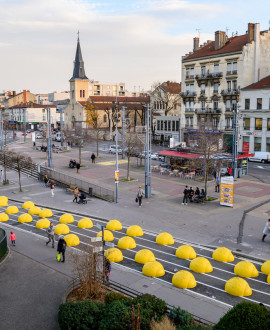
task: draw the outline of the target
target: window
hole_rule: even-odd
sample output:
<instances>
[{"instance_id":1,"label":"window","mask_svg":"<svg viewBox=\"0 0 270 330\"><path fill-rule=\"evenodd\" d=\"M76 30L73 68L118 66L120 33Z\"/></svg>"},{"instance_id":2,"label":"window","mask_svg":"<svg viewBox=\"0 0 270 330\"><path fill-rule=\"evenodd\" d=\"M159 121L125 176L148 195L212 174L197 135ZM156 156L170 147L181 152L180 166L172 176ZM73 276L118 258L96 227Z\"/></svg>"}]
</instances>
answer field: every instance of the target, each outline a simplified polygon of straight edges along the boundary
<instances>
[{"instance_id":1,"label":"window","mask_svg":"<svg viewBox=\"0 0 270 330\"><path fill-rule=\"evenodd\" d=\"M214 93L218 93L218 91L219 83L214 83Z\"/></svg>"},{"instance_id":2,"label":"window","mask_svg":"<svg viewBox=\"0 0 270 330\"><path fill-rule=\"evenodd\" d=\"M194 68L191 68L190 71L190 78L194 78Z\"/></svg>"},{"instance_id":3,"label":"window","mask_svg":"<svg viewBox=\"0 0 270 330\"><path fill-rule=\"evenodd\" d=\"M185 124L187 128L189 125L189 117L187 117L185 119L186 123Z\"/></svg>"},{"instance_id":4,"label":"window","mask_svg":"<svg viewBox=\"0 0 270 330\"><path fill-rule=\"evenodd\" d=\"M236 74L237 72L237 62L233 62L233 74Z\"/></svg>"},{"instance_id":5,"label":"window","mask_svg":"<svg viewBox=\"0 0 270 330\"><path fill-rule=\"evenodd\" d=\"M267 118L267 130L270 131L270 118Z\"/></svg>"},{"instance_id":6,"label":"window","mask_svg":"<svg viewBox=\"0 0 270 330\"><path fill-rule=\"evenodd\" d=\"M213 127L216 128L217 128L218 124L218 118L214 117L212 123L213 123Z\"/></svg>"},{"instance_id":7,"label":"window","mask_svg":"<svg viewBox=\"0 0 270 330\"><path fill-rule=\"evenodd\" d=\"M231 81L227 81L227 87L228 91L231 91Z\"/></svg>"},{"instance_id":8,"label":"window","mask_svg":"<svg viewBox=\"0 0 270 330\"><path fill-rule=\"evenodd\" d=\"M193 112L194 108L194 101L191 101L190 104L190 110L192 110Z\"/></svg>"},{"instance_id":9,"label":"window","mask_svg":"<svg viewBox=\"0 0 270 330\"><path fill-rule=\"evenodd\" d=\"M168 121L168 131L171 131L171 121Z\"/></svg>"},{"instance_id":10,"label":"window","mask_svg":"<svg viewBox=\"0 0 270 330\"><path fill-rule=\"evenodd\" d=\"M237 90L237 80L233 80L232 82L233 86L233 90Z\"/></svg>"},{"instance_id":11,"label":"window","mask_svg":"<svg viewBox=\"0 0 270 330\"><path fill-rule=\"evenodd\" d=\"M213 106L215 110L218 109L218 101L213 101Z\"/></svg>"},{"instance_id":12,"label":"window","mask_svg":"<svg viewBox=\"0 0 270 330\"><path fill-rule=\"evenodd\" d=\"M262 109L262 98L257 98L257 109Z\"/></svg>"},{"instance_id":13,"label":"window","mask_svg":"<svg viewBox=\"0 0 270 330\"><path fill-rule=\"evenodd\" d=\"M205 101L201 101L201 106L202 110L205 110Z\"/></svg>"},{"instance_id":14,"label":"window","mask_svg":"<svg viewBox=\"0 0 270 330\"><path fill-rule=\"evenodd\" d=\"M186 90L187 94L189 94L190 88L190 84L186 84Z\"/></svg>"},{"instance_id":15,"label":"window","mask_svg":"<svg viewBox=\"0 0 270 330\"><path fill-rule=\"evenodd\" d=\"M231 101L230 100L226 100L226 110L229 111L231 110Z\"/></svg>"},{"instance_id":16,"label":"window","mask_svg":"<svg viewBox=\"0 0 270 330\"><path fill-rule=\"evenodd\" d=\"M245 109L248 110L250 109L250 99L245 99Z\"/></svg>"},{"instance_id":17,"label":"window","mask_svg":"<svg viewBox=\"0 0 270 330\"><path fill-rule=\"evenodd\" d=\"M190 87L190 92L193 93L194 93L194 84L191 84Z\"/></svg>"},{"instance_id":18,"label":"window","mask_svg":"<svg viewBox=\"0 0 270 330\"><path fill-rule=\"evenodd\" d=\"M225 127L226 129L230 129L231 127L231 117L226 117L225 120Z\"/></svg>"},{"instance_id":19,"label":"window","mask_svg":"<svg viewBox=\"0 0 270 330\"><path fill-rule=\"evenodd\" d=\"M189 110L190 105L189 107L189 101L187 101L186 104L186 110Z\"/></svg>"},{"instance_id":20,"label":"window","mask_svg":"<svg viewBox=\"0 0 270 330\"><path fill-rule=\"evenodd\" d=\"M106 123L107 121L107 115L105 113L103 116L103 122Z\"/></svg>"},{"instance_id":21,"label":"window","mask_svg":"<svg viewBox=\"0 0 270 330\"><path fill-rule=\"evenodd\" d=\"M255 130L262 130L262 118L255 118Z\"/></svg>"},{"instance_id":22,"label":"window","mask_svg":"<svg viewBox=\"0 0 270 330\"><path fill-rule=\"evenodd\" d=\"M266 151L269 152L270 152L270 138L266 138Z\"/></svg>"},{"instance_id":23,"label":"window","mask_svg":"<svg viewBox=\"0 0 270 330\"><path fill-rule=\"evenodd\" d=\"M82 98L82 90L80 90L80 98Z\"/></svg>"},{"instance_id":24,"label":"window","mask_svg":"<svg viewBox=\"0 0 270 330\"><path fill-rule=\"evenodd\" d=\"M193 127L193 117L190 117L190 126Z\"/></svg>"},{"instance_id":25,"label":"window","mask_svg":"<svg viewBox=\"0 0 270 330\"><path fill-rule=\"evenodd\" d=\"M154 101L154 109L156 109L156 101Z\"/></svg>"},{"instance_id":26,"label":"window","mask_svg":"<svg viewBox=\"0 0 270 330\"><path fill-rule=\"evenodd\" d=\"M244 130L250 130L250 118L244 118L244 122L243 120L244 126Z\"/></svg>"},{"instance_id":27,"label":"window","mask_svg":"<svg viewBox=\"0 0 270 330\"><path fill-rule=\"evenodd\" d=\"M179 121L176 121L176 131L179 131Z\"/></svg>"},{"instance_id":28,"label":"window","mask_svg":"<svg viewBox=\"0 0 270 330\"><path fill-rule=\"evenodd\" d=\"M236 102L236 101L234 98L231 103L232 103L232 112L234 110L236 105L237 105Z\"/></svg>"},{"instance_id":29,"label":"window","mask_svg":"<svg viewBox=\"0 0 270 330\"><path fill-rule=\"evenodd\" d=\"M189 78L190 74L189 76L189 68L187 68L186 71L186 78Z\"/></svg>"},{"instance_id":30,"label":"window","mask_svg":"<svg viewBox=\"0 0 270 330\"><path fill-rule=\"evenodd\" d=\"M167 121L164 121L164 130L167 131Z\"/></svg>"},{"instance_id":31,"label":"window","mask_svg":"<svg viewBox=\"0 0 270 330\"><path fill-rule=\"evenodd\" d=\"M214 73L218 73L219 71L219 64L214 64Z\"/></svg>"},{"instance_id":32,"label":"window","mask_svg":"<svg viewBox=\"0 0 270 330\"><path fill-rule=\"evenodd\" d=\"M233 65L229 62L228 64L227 62L227 74L231 74L232 66Z\"/></svg>"},{"instance_id":33,"label":"window","mask_svg":"<svg viewBox=\"0 0 270 330\"><path fill-rule=\"evenodd\" d=\"M157 130L160 130L160 120L158 120L157 123Z\"/></svg>"},{"instance_id":34,"label":"window","mask_svg":"<svg viewBox=\"0 0 270 330\"><path fill-rule=\"evenodd\" d=\"M206 68L207 67L203 66L201 68L201 75L204 76L205 76L206 72Z\"/></svg>"},{"instance_id":35,"label":"window","mask_svg":"<svg viewBox=\"0 0 270 330\"><path fill-rule=\"evenodd\" d=\"M201 94L205 94L205 84L201 84Z\"/></svg>"},{"instance_id":36,"label":"window","mask_svg":"<svg viewBox=\"0 0 270 330\"><path fill-rule=\"evenodd\" d=\"M255 137L254 140L254 151L261 151L261 137Z\"/></svg>"},{"instance_id":37,"label":"window","mask_svg":"<svg viewBox=\"0 0 270 330\"><path fill-rule=\"evenodd\" d=\"M163 128L163 121L160 121L161 125L160 129L162 132Z\"/></svg>"},{"instance_id":38,"label":"window","mask_svg":"<svg viewBox=\"0 0 270 330\"><path fill-rule=\"evenodd\" d=\"M175 121L172 121L172 131L175 131Z\"/></svg>"}]
</instances>

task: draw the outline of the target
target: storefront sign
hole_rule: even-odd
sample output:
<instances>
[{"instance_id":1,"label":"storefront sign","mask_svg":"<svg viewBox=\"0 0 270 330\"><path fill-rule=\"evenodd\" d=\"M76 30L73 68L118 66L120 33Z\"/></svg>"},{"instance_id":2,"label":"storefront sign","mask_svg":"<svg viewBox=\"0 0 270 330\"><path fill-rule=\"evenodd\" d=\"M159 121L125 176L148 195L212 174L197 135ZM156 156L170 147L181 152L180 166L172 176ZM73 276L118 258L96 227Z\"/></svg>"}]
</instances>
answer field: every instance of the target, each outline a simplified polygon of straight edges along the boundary
<instances>
[{"instance_id":1,"label":"storefront sign","mask_svg":"<svg viewBox=\"0 0 270 330\"><path fill-rule=\"evenodd\" d=\"M119 180L119 171L115 171L115 182L117 182L118 184Z\"/></svg>"},{"instance_id":2,"label":"storefront sign","mask_svg":"<svg viewBox=\"0 0 270 330\"><path fill-rule=\"evenodd\" d=\"M243 142L243 152L248 153L249 153L249 142Z\"/></svg>"},{"instance_id":3,"label":"storefront sign","mask_svg":"<svg viewBox=\"0 0 270 330\"><path fill-rule=\"evenodd\" d=\"M221 178L220 193L220 205L229 206L229 207L233 207L233 192L234 180L233 176L227 176Z\"/></svg>"}]
</instances>

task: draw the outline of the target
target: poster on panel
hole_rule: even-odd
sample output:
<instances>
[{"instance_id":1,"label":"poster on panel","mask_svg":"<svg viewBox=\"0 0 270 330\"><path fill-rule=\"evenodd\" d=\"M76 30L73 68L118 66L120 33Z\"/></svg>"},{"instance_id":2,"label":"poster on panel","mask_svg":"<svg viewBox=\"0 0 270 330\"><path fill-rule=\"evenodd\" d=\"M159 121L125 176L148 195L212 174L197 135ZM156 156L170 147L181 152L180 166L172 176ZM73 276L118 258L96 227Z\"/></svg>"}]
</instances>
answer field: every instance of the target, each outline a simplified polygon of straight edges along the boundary
<instances>
[{"instance_id":1,"label":"poster on panel","mask_svg":"<svg viewBox=\"0 0 270 330\"><path fill-rule=\"evenodd\" d=\"M234 180L233 176L227 176L221 178L220 193L220 205L229 206L229 207L233 207L233 194Z\"/></svg>"}]
</instances>

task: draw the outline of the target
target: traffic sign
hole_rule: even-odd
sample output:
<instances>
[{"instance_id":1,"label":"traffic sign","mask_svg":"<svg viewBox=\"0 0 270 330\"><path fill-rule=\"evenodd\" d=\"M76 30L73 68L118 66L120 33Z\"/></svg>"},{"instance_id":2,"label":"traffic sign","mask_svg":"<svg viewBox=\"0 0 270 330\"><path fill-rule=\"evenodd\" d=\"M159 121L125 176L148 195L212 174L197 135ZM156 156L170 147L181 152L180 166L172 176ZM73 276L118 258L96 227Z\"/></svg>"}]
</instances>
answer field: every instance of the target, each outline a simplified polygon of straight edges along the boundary
<instances>
[{"instance_id":1,"label":"traffic sign","mask_svg":"<svg viewBox=\"0 0 270 330\"><path fill-rule=\"evenodd\" d=\"M103 226L97 223L96 222L96 227L101 230L102 230L102 228Z\"/></svg>"},{"instance_id":2,"label":"traffic sign","mask_svg":"<svg viewBox=\"0 0 270 330\"><path fill-rule=\"evenodd\" d=\"M115 246L114 243L108 242L106 240L105 245L113 248Z\"/></svg>"},{"instance_id":3,"label":"traffic sign","mask_svg":"<svg viewBox=\"0 0 270 330\"><path fill-rule=\"evenodd\" d=\"M92 237L90 238L91 242L97 242L102 241L102 237Z\"/></svg>"},{"instance_id":4,"label":"traffic sign","mask_svg":"<svg viewBox=\"0 0 270 330\"><path fill-rule=\"evenodd\" d=\"M103 247L94 247L93 250L94 253L97 253L102 251L103 249Z\"/></svg>"}]
</instances>

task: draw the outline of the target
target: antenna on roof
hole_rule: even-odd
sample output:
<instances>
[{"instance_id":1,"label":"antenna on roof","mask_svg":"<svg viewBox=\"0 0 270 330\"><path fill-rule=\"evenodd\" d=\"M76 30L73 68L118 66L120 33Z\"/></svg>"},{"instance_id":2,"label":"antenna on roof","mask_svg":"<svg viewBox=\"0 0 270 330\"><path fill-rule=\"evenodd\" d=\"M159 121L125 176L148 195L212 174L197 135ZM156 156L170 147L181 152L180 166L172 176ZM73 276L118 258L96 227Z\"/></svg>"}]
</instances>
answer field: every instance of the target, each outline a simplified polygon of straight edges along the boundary
<instances>
[{"instance_id":1,"label":"antenna on roof","mask_svg":"<svg viewBox=\"0 0 270 330\"><path fill-rule=\"evenodd\" d=\"M198 32L198 36L200 39L200 30L202 29L196 29L196 31Z\"/></svg>"},{"instance_id":2,"label":"antenna on roof","mask_svg":"<svg viewBox=\"0 0 270 330\"><path fill-rule=\"evenodd\" d=\"M226 35L228 35L228 31L230 30L227 26L226 28Z\"/></svg>"}]
</instances>

